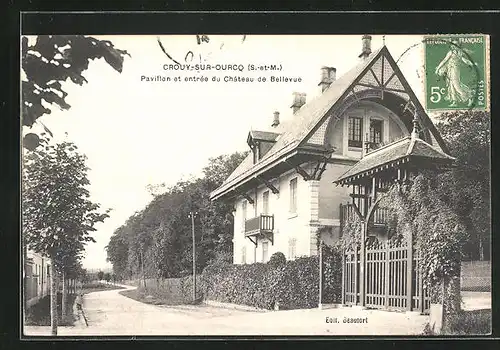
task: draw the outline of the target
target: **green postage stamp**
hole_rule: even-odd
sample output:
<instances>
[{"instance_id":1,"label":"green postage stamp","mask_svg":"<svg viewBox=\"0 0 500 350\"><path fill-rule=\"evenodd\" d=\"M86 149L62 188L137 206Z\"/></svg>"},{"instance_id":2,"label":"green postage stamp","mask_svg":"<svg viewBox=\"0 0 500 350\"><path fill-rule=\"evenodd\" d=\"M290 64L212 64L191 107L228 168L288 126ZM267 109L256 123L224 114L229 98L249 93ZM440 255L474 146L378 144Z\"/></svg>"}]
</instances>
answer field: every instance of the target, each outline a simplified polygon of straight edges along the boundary
<instances>
[{"instance_id":1,"label":"green postage stamp","mask_svg":"<svg viewBox=\"0 0 500 350\"><path fill-rule=\"evenodd\" d=\"M426 36L423 41L424 45L425 73L425 93L426 107L428 111L461 110L468 109L487 110L489 102L489 75L488 36L476 34L465 35L440 35Z\"/></svg>"}]
</instances>

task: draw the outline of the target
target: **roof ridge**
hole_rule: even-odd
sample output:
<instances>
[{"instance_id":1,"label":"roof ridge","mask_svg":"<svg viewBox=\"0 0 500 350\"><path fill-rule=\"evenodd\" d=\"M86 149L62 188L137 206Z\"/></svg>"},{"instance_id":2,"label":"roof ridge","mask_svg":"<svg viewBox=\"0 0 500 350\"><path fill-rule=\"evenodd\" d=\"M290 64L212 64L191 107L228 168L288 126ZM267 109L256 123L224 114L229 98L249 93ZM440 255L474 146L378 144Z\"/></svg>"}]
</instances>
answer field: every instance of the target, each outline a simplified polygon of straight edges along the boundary
<instances>
[{"instance_id":1,"label":"roof ridge","mask_svg":"<svg viewBox=\"0 0 500 350\"><path fill-rule=\"evenodd\" d=\"M427 146L429 147L440 154L448 158L455 159L457 159L456 158L438 149L424 140L419 138L416 138L415 141L416 144L416 141L419 141L423 143Z\"/></svg>"}]
</instances>

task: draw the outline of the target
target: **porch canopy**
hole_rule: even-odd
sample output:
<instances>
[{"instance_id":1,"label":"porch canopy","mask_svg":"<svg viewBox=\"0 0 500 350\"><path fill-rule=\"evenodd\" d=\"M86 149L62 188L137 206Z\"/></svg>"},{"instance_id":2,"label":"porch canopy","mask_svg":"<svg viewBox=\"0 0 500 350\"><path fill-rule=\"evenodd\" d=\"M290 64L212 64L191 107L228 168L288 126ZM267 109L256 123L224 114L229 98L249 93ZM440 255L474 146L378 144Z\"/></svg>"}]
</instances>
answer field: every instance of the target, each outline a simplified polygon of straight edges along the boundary
<instances>
[{"instance_id":1,"label":"porch canopy","mask_svg":"<svg viewBox=\"0 0 500 350\"><path fill-rule=\"evenodd\" d=\"M405 176L408 171L414 171L426 169L438 169L452 167L456 159L439 150L412 133L412 136L408 136L386 145L369 153L336 180L333 183L344 186L354 185L369 182L375 177L383 179L393 179L397 172L399 176Z\"/></svg>"}]
</instances>

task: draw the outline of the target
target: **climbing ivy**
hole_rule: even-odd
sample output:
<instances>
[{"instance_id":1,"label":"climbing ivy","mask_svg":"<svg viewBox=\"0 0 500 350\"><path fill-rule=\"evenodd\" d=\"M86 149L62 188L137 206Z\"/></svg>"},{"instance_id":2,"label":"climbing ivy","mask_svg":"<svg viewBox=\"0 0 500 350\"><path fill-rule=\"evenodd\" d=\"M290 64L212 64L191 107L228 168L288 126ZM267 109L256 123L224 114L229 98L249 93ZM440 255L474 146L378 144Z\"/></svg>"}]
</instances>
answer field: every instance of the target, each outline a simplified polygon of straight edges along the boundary
<instances>
[{"instance_id":1,"label":"climbing ivy","mask_svg":"<svg viewBox=\"0 0 500 350\"><path fill-rule=\"evenodd\" d=\"M389 214L387 223L388 237L392 242L406 239L410 236L420 255L419 263L424 282L424 288L431 290L431 300L441 300L442 295L441 291L444 286L447 303L447 314L456 311L460 304L460 289L456 288L460 274L460 266L463 255L463 247L468 239L466 227L459 216L443 198L443 187L447 183L440 177L444 175L429 171L424 171L413 178L412 183L400 184L394 184L379 202L379 206L388 209ZM344 250L360 243L361 220L356 216L346 222L343 228L340 244Z\"/></svg>"},{"instance_id":2,"label":"climbing ivy","mask_svg":"<svg viewBox=\"0 0 500 350\"><path fill-rule=\"evenodd\" d=\"M350 219L345 222L342 228L342 236L338 243L339 247L345 250L349 250L355 247L360 245L361 241L361 228L363 224L361 220L357 215L353 215Z\"/></svg>"},{"instance_id":3,"label":"climbing ivy","mask_svg":"<svg viewBox=\"0 0 500 350\"><path fill-rule=\"evenodd\" d=\"M442 175L425 170L414 178L411 185L404 186L394 185L383 199L381 199L380 205L388 208L391 214L387 228L399 236L404 235L405 229L410 231L413 241L420 254L420 267L424 283L424 288L429 288L431 292L431 300L435 301L441 299L441 285L445 290L445 300L450 301L447 313L452 312L458 308L460 303L460 288L454 288L457 284L460 274L460 267L463 256L463 248L468 239L467 230L460 217L441 197L442 190L440 187L447 186L439 180Z\"/></svg>"}]
</instances>

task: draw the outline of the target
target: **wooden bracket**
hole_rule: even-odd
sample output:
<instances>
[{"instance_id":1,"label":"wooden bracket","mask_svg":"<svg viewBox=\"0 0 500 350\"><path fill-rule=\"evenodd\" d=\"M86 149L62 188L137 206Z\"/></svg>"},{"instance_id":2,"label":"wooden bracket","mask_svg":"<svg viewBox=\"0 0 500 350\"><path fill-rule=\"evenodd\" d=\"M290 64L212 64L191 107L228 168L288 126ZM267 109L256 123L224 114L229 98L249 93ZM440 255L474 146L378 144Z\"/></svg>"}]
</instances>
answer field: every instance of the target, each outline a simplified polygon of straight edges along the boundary
<instances>
[{"instance_id":1,"label":"wooden bracket","mask_svg":"<svg viewBox=\"0 0 500 350\"><path fill-rule=\"evenodd\" d=\"M254 240L256 241L253 240L251 236L247 236L247 237L257 248L257 239Z\"/></svg>"},{"instance_id":2,"label":"wooden bracket","mask_svg":"<svg viewBox=\"0 0 500 350\"><path fill-rule=\"evenodd\" d=\"M271 241L271 244L274 245L273 234L273 233L262 232L262 233L265 237L266 238L270 241Z\"/></svg>"},{"instance_id":3,"label":"wooden bracket","mask_svg":"<svg viewBox=\"0 0 500 350\"><path fill-rule=\"evenodd\" d=\"M359 209L356 203L353 203L353 207L355 212L360 219L360 220L364 221L365 218L364 218Z\"/></svg>"},{"instance_id":4,"label":"wooden bracket","mask_svg":"<svg viewBox=\"0 0 500 350\"><path fill-rule=\"evenodd\" d=\"M278 194L279 192L279 190L273 185L270 182L263 178L259 176L257 176L257 179L267 186L272 192L274 194Z\"/></svg>"},{"instance_id":5,"label":"wooden bracket","mask_svg":"<svg viewBox=\"0 0 500 350\"><path fill-rule=\"evenodd\" d=\"M319 170L321 163L322 162L318 161L316 166L314 170L312 176L311 174L311 178L316 179L316 176Z\"/></svg>"},{"instance_id":6,"label":"wooden bracket","mask_svg":"<svg viewBox=\"0 0 500 350\"><path fill-rule=\"evenodd\" d=\"M327 163L328 163L327 159L325 159L321 168L318 174L317 175L317 180L320 180L322 175L326 169Z\"/></svg>"},{"instance_id":7,"label":"wooden bracket","mask_svg":"<svg viewBox=\"0 0 500 350\"><path fill-rule=\"evenodd\" d=\"M295 165L295 170L302 176L305 181L307 181L311 180L311 176L299 165L297 165L296 167Z\"/></svg>"},{"instance_id":8,"label":"wooden bracket","mask_svg":"<svg viewBox=\"0 0 500 350\"><path fill-rule=\"evenodd\" d=\"M310 178L316 180L320 180L323 173L326 169L326 166L328 162L328 158L325 157L323 160L318 161L314 170Z\"/></svg>"},{"instance_id":9,"label":"wooden bracket","mask_svg":"<svg viewBox=\"0 0 500 350\"><path fill-rule=\"evenodd\" d=\"M246 193L242 193L241 196L243 196L249 203L253 205L254 204L254 200Z\"/></svg>"}]
</instances>

